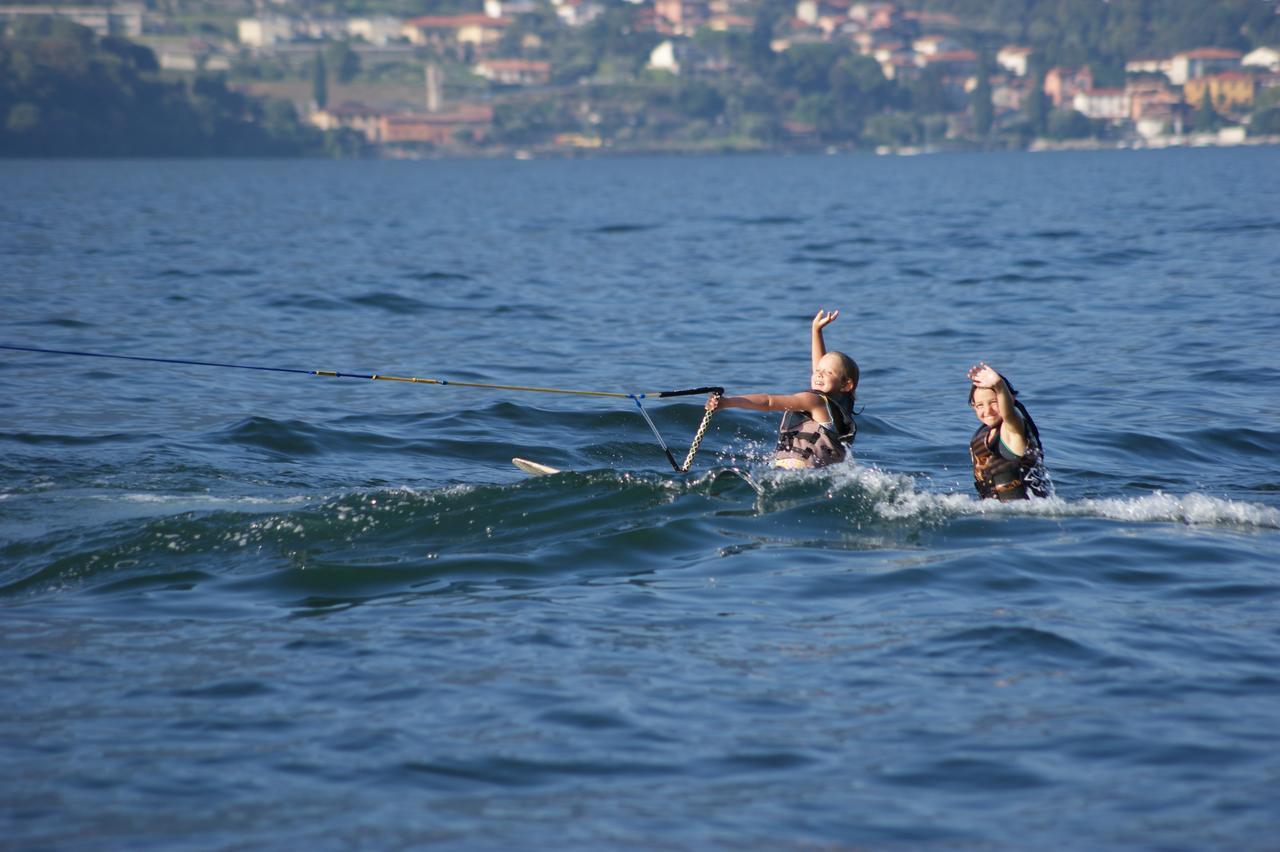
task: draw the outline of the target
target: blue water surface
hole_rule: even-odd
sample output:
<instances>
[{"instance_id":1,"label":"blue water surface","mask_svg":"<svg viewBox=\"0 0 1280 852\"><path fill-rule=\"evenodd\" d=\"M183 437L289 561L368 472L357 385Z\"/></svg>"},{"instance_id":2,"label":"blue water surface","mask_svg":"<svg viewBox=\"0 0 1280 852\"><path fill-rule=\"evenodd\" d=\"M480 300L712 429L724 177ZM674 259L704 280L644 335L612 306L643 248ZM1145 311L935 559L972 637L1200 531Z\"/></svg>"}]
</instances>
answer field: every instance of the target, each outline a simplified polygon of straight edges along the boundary
<instances>
[{"instance_id":1,"label":"blue water surface","mask_svg":"<svg viewBox=\"0 0 1280 852\"><path fill-rule=\"evenodd\" d=\"M776 472L764 464L777 421L742 409L717 413L688 475L674 473L633 401L0 350L0 846L17 849L504 848L1273 849L1280 824L1280 586L1275 567L1280 535L1280 148L1143 152L429 162L0 162L0 344L118 355L635 394L712 384L740 392L794 392L807 386L809 320L818 308L841 309L826 338L862 365L855 461L823 471ZM1041 428L1057 495L1025 504L979 503L971 492L966 367L984 358L1011 378ZM641 403L679 459L703 417L701 395ZM518 455L568 471L530 478L509 463Z\"/></svg>"}]
</instances>

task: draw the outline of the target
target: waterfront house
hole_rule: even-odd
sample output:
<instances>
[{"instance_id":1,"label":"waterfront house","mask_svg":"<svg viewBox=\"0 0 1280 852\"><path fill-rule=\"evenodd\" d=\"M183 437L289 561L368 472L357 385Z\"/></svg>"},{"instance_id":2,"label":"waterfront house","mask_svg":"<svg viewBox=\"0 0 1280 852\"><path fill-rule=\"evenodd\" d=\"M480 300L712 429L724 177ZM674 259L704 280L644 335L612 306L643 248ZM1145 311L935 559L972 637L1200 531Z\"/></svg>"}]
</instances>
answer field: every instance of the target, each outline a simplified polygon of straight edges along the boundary
<instances>
[{"instance_id":1,"label":"waterfront house","mask_svg":"<svg viewBox=\"0 0 1280 852\"><path fill-rule=\"evenodd\" d=\"M1044 81L1044 92L1056 109L1071 105L1076 94L1093 88L1092 74L1088 66L1077 68L1070 68L1055 66L1046 73Z\"/></svg>"},{"instance_id":2,"label":"waterfront house","mask_svg":"<svg viewBox=\"0 0 1280 852\"><path fill-rule=\"evenodd\" d=\"M1243 55L1240 51L1217 48L1199 48L1174 55L1170 61L1167 76L1174 85L1183 85L1189 80L1226 71L1240 70Z\"/></svg>"},{"instance_id":3,"label":"waterfront house","mask_svg":"<svg viewBox=\"0 0 1280 852\"><path fill-rule=\"evenodd\" d=\"M1125 90L1128 97L1130 109L1129 119L1135 123L1145 118L1156 116L1163 120L1167 120L1171 117L1170 106L1182 104L1182 95L1171 87L1166 78L1161 75L1145 73L1140 76L1132 77L1126 81Z\"/></svg>"},{"instance_id":4,"label":"waterfront house","mask_svg":"<svg viewBox=\"0 0 1280 852\"><path fill-rule=\"evenodd\" d=\"M1184 99L1190 106L1198 108L1207 93L1215 109L1221 111L1251 108L1254 102L1257 83L1253 74L1237 71L1232 71L1206 76L1188 80L1184 86Z\"/></svg>"},{"instance_id":5,"label":"waterfront house","mask_svg":"<svg viewBox=\"0 0 1280 852\"><path fill-rule=\"evenodd\" d=\"M320 129L327 131L343 128L357 131L364 135L368 141L375 144L380 142L382 137L381 121L386 111L353 102L345 102L339 106L313 110L309 117L310 123Z\"/></svg>"},{"instance_id":6,"label":"waterfront house","mask_svg":"<svg viewBox=\"0 0 1280 852\"><path fill-rule=\"evenodd\" d=\"M480 105L460 105L449 111L430 113L401 113L382 116L380 120L380 141L384 144L411 143L447 147L470 143L483 142L492 132L493 111L491 107Z\"/></svg>"},{"instance_id":7,"label":"waterfront house","mask_svg":"<svg viewBox=\"0 0 1280 852\"><path fill-rule=\"evenodd\" d=\"M1074 109L1089 118L1117 122L1129 119L1131 114L1130 94L1124 89L1114 88L1095 88L1076 92L1073 96L1071 104Z\"/></svg>"}]
</instances>

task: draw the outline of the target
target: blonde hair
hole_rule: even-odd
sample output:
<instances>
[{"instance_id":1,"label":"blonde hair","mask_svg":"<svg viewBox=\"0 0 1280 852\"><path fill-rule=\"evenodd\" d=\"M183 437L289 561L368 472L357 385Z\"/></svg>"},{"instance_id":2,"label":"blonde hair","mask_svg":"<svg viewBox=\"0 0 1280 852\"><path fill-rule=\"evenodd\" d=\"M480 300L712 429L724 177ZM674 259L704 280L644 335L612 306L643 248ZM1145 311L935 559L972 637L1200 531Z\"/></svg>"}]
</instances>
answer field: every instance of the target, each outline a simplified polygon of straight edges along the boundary
<instances>
[{"instance_id":1,"label":"blonde hair","mask_svg":"<svg viewBox=\"0 0 1280 852\"><path fill-rule=\"evenodd\" d=\"M826 354L835 355L840 362L846 377L852 381L852 387L849 392L851 395L856 395L856 391L860 376L859 368L856 362L849 356L843 352L835 351L831 351Z\"/></svg>"}]
</instances>

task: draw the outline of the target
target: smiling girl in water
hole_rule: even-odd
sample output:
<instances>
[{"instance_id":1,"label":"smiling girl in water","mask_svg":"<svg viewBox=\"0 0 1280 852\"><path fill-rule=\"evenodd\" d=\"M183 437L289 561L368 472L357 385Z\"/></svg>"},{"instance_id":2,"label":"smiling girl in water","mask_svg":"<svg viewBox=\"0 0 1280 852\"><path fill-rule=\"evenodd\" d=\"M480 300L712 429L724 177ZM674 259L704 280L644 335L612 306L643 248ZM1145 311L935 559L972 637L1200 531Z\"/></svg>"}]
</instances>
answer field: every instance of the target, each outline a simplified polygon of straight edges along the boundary
<instances>
[{"instance_id":1,"label":"smiling girl in water","mask_svg":"<svg viewBox=\"0 0 1280 852\"><path fill-rule=\"evenodd\" d=\"M1028 499L1030 495L1044 497L1049 495L1049 479L1043 464L1043 453L1037 427L1024 406L1016 400L1017 394L1004 377L984 362L970 368L967 375L971 382L969 402L981 423L971 439L970 448L975 487L981 498L994 498L1003 502Z\"/></svg>"},{"instance_id":2,"label":"smiling girl in water","mask_svg":"<svg viewBox=\"0 0 1280 852\"><path fill-rule=\"evenodd\" d=\"M784 412L772 466L784 468L806 468L823 466L844 460L856 433L852 410L859 374L857 363L844 353L826 350L822 330L839 316L839 311L827 312L819 310L811 322L811 352L812 372L809 390L786 395L759 393L728 397L713 395L707 400L706 409L729 408Z\"/></svg>"}]
</instances>

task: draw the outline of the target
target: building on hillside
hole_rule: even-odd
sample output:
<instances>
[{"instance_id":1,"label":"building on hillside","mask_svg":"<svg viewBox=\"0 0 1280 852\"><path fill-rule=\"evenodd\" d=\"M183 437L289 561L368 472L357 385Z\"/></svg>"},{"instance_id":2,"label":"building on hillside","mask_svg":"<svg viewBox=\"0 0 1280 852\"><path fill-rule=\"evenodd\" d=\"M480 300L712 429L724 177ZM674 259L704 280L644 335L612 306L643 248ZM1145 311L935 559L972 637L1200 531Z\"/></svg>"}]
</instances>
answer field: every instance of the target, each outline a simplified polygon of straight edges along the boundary
<instances>
[{"instance_id":1,"label":"building on hillside","mask_svg":"<svg viewBox=\"0 0 1280 852\"><path fill-rule=\"evenodd\" d=\"M1034 84L1023 77L1015 77L1011 79L1004 79L994 83L992 87L992 105L999 112L1018 112L1024 109L1027 97Z\"/></svg>"},{"instance_id":2,"label":"building on hillside","mask_svg":"<svg viewBox=\"0 0 1280 852\"><path fill-rule=\"evenodd\" d=\"M891 2L855 2L849 6L848 13L849 18L866 29L873 30L889 30L898 29L902 21L902 12L896 4Z\"/></svg>"},{"instance_id":3,"label":"building on hillside","mask_svg":"<svg viewBox=\"0 0 1280 852\"><path fill-rule=\"evenodd\" d=\"M667 39L657 45L650 54L646 68L667 71L679 77L703 72L720 73L728 68L728 63L721 58L705 52L687 39Z\"/></svg>"},{"instance_id":4,"label":"building on hillside","mask_svg":"<svg viewBox=\"0 0 1280 852\"><path fill-rule=\"evenodd\" d=\"M1126 74L1161 74L1168 77L1171 69L1171 60L1166 58L1143 57L1126 61L1125 68Z\"/></svg>"},{"instance_id":5,"label":"building on hillside","mask_svg":"<svg viewBox=\"0 0 1280 852\"><path fill-rule=\"evenodd\" d=\"M1044 83L1044 92L1056 109L1071 105L1076 94L1093 88L1093 81L1090 69L1086 66L1077 69L1055 66L1046 73Z\"/></svg>"},{"instance_id":6,"label":"building on hillside","mask_svg":"<svg viewBox=\"0 0 1280 852\"><path fill-rule=\"evenodd\" d=\"M772 39L770 43L771 50L775 53L783 52L797 46L811 44L825 44L829 43L825 35L816 29L805 26L796 19L792 19L793 26L783 35Z\"/></svg>"},{"instance_id":7,"label":"building on hillside","mask_svg":"<svg viewBox=\"0 0 1280 852\"><path fill-rule=\"evenodd\" d=\"M1135 104L1135 110L1141 109L1134 121L1135 130L1139 135L1149 139L1169 135L1182 136L1185 128L1191 124L1192 119L1190 107L1179 99L1175 103L1159 100L1150 100L1143 102L1140 108Z\"/></svg>"},{"instance_id":8,"label":"building on hillside","mask_svg":"<svg viewBox=\"0 0 1280 852\"><path fill-rule=\"evenodd\" d=\"M708 4L703 0L654 0L654 7L660 26L660 31L677 35L690 35L709 18Z\"/></svg>"},{"instance_id":9,"label":"building on hillside","mask_svg":"<svg viewBox=\"0 0 1280 852\"><path fill-rule=\"evenodd\" d=\"M1014 45L1008 45L1001 48L996 55L996 61L998 65L1017 77L1025 77L1028 73L1030 60L1033 53L1032 48Z\"/></svg>"},{"instance_id":10,"label":"building on hillside","mask_svg":"<svg viewBox=\"0 0 1280 852\"><path fill-rule=\"evenodd\" d=\"M1145 74L1137 77L1132 77L1126 81L1125 90L1129 98L1130 110L1129 119L1135 123L1152 113L1158 113L1164 117L1168 117L1168 108L1172 105L1182 103L1182 95L1174 90L1165 77Z\"/></svg>"},{"instance_id":11,"label":"building on hillside","mask_svg":"<svg viewBox=\"0 0 1280 852\"><path fill-rule=\"evenodd\" d=\"M753 31L755 22L753 18L743 15L727 13L713 13L707 20L706 24L707 28L713 31L740 34L748 34Z\"/></svg>"},{"instance_id":12,"label":"building on hillside","mask_svg":"<svg viewBox=\"0 0 1280 852\"><path fill-rule=\"evenodd\" d=\"M1129 93L1123 88L1098 88L1079 91L1075 93L1071 102L1072 108L1089 118L1117 122L1129 120L1131 113L1131 101Z\"/></svg>"},{"instance_id":13,"label":"building on hillside","mask_svg":"<svg viewBox=\"0 0 1280 852\"><path fill-rule=\"evenodd\" d=\"M492 18L509 18L519 15L535 14L538 10L538 3L534 0L484 0L484 14Z\"/></svg>"},{"instance_id":14,"label":"building on hillside","mask_svg":"<svg viewBox=\"0 0 1280 852\"><path fill-rule=\"evenodd\" d=\"M1245 67L1261 69L1275 73L1280 73L1280 49L1269 47L1259 47L1242 57L1241 65Z\"/></svg>"},{"instance_id":15,"label":"building on hillside","mask_svg":"<svg viewBox=\"0 0 1280 852\"><path fill-rule=\"evenodd\" d=\"M907 49L891 56L885 61L880 63L880 72L886 80L893 80L900 83L906 83L920 78L921 67L916 64L916 55Z\"/></svg>"},{"instance_id":16,"label":"building on hillside","mask_svg":"<svg viewBox=\"0 0 1280 852\"><path fill-rule=\"evenodd\" d=\"M963 45L951 38L939 35L927 35L914 40L911 47L918 55L931 56L946 53L953 53L963 49Z\"/></svg>"},{"instance_id":17,"label":"building on hillside","mask_svg":"<svg viewBox=\"0 0 1280 852\"><path fill-rule=\"evenodd\" d=\"M890 30L861 30L853 33L851 39L860 54L874 57L880 50L887 49L898 51L907 51L913 58L916 54L904 43L903 39Z\"/></svg>"},{"instance_id":18,"label":"building on hillside","mask_svg":"<svg viewBox=\"0 0 1280 852\"><path fill-rule=\"evenodd\" d=\"M231 66L230 59L220 51L214 43L200 38L166 38L148 40L161 69L183 72L228 72Z\"/></svg>"},{"instance_id":19,"label":"building on hillside","mask_svg":"<svg viewBox=\"0 0 1280 852\"><path fill-rule=\"evenodd\" d=\"M957 77L968 77L976 74L978 67L978 54L971 50L955 50L931 54L915 54L915 61L916 65L924 69L940 68L944 76Z\"/></svg>"},{"instance_id":20,"label":"building on hillside","mask_svg":"<svg viewBox=\"0 0 1280 852\"><path fill-rule=\"evenodd\" d=\"M379 131L381 144L428 144L439 147L450 147L485 141L492 134L493 110L489 106L459 105L452 110L433 113L401 113L381 116Z\"/></svg>"},{"instance_id":21,"label":"building on hillside","mask_svg":"<svg viewBox=\"0 0 1280 852\"><path fill-rule=\"evenodd\" d=\"M547 85L550 81L551 62L516 58L483 60L475 65L473 70L478 75L499 84L524 86Z\"/></svg>"},{"instance_id":22,"label":"building on hillside","mask_svg":"<svg viewBox=\"0 0 1280 852\"><path fill-rule=\"evenodd\" d=\"M512 20L505 18L493 18L483 14L460 14L456 15L422 16L405 21L400 31L413 45L432 46L464 59L474 55L482 55L495 46Z\"/></svg>"},{"instance_id":23,"label":"building on hillside","mask_svg":"<svg viewBox=\"0 0 1280 852\"><path fill-rule=\"evenodd\" d=\"M1215 110L1226 111L1252 108L1256 95L1257 81L1253 74L1236 71L1216 74L1188 80L1183 87L1184 100L1193 108L1199 108L1207 92Z\"/></svg>"},{"instance_id":24,"label":"building on hillside","mask_svg":"<svg viewBox=\"0 0 1280 852\"><path fill-rule=\"evenodd\" d=\"M251 47L260 48L293 41L296 33L296 25L292 19L282 16L273 15L251 18L245 18L237 20L237 39L240 44Z\"/></svg>"},{"instance_id":25,"label":"building on hillside","mask_svg":"<svg viewBox=\"0 0 1280 852\"><path fill-rule=\"evenodd\" d=\"M346 33L348 37L360 40L369 44L384 46L399 40L403 38L401 19L386 15L377 16L352 18L346 21Z\"/></svg>"},{"instance_id":26,"label":"building on hillside","mask_svg":"<svg viewBox=\"0 0 1280 852\"><path fill-rule=\"evenodd\" d=\"M57 4L22 6L0 6L0 20L15 20L27 17L61 17L91 29L100 36L115 35L131 38L142 36L144 32L145 7L140 4L121 3L102 6L74 6Z\"/></svg>"},{"instance_id":27,"label":"building on hillside","mask_svg":"<svg viewBox=\"0 0 1280 852\"><path fill-rule=\"evenodd\" d=\"M1183 85L1189 80L1226 71L1240 70L1243 54L1239 51L1217 48L1201 48L1195 50L1187 51L1174 55L1169 61L1169 68L1167 75L1174 85Z\"/></svg>"},{"instance_id":28,"label":"building on hillside","mask_svg":"<svg viewBox=\"0 0 1280 852\"><path fill-rule=\"evenodd\" d=\"M562 0L556 6L557 17L566 25L575 28L584 26L597 18L604 13L604 6L592 0Z\"/></svg>"}]
</instances>

